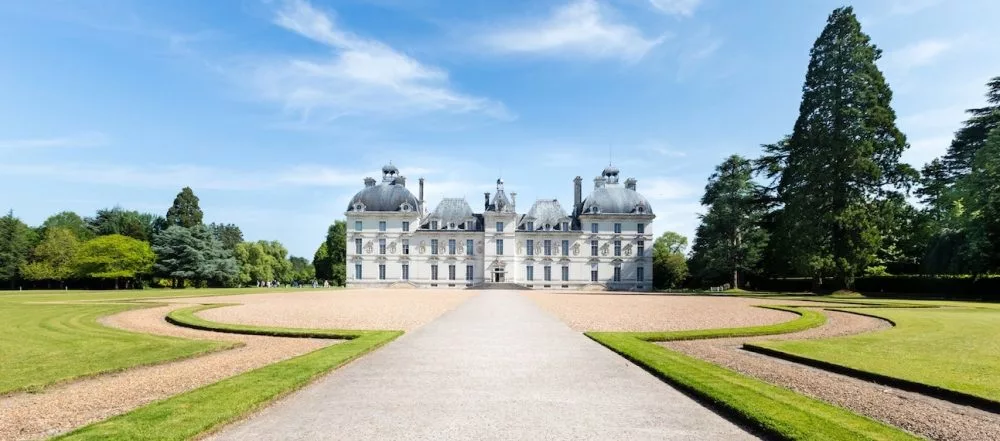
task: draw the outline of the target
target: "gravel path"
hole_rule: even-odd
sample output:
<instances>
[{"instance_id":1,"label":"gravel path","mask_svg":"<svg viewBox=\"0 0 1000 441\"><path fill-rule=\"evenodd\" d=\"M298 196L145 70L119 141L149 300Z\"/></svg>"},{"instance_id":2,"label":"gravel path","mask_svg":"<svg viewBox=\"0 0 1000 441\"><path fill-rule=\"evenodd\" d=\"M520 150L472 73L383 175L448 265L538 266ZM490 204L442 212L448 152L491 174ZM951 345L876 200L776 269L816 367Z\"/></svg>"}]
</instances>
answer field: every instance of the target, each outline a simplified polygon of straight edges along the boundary
<instances>
[{"instance_id":1,"label":"gravel path","mask_svg":"<svg viewBox=\"0 0 1000 441\"><path fill-rule=\"evenodd\" d=\"M841 406L931 439L963 441L984 440L1000 440L1000 415L995 414L913 393L742 350L740 346L745 342L767 340L793 340L833 337L874 331L891 327L888 323L879 319L835 311L822 311L829 319L824 326L797 333L763 337L684 341L659 343L664 346L723 366L770 383L789 388L806 395Z\"/></svg>"},{"instance_id":2,"label":"gravel path","mask_svg":"<svg viewBox=\"0 0 1000 441\"><path fill-rule=\"evenodd\" d=\"M333 340L284 338L241 335L201 331L169 325L163 318L168 311L188 305L176 305L129 311L104 318L100 322L108 326L139 332L188 338L233 341L243 343L242 347L213 353L198 357L151 366L135 368L118 373L98 376L44 389L41 393L21 393L0 397L0 440L24 440L45 438L134 409L148 403L196 388L262 366L309 352L337 342Z\"/></svg>"}]
</instances>

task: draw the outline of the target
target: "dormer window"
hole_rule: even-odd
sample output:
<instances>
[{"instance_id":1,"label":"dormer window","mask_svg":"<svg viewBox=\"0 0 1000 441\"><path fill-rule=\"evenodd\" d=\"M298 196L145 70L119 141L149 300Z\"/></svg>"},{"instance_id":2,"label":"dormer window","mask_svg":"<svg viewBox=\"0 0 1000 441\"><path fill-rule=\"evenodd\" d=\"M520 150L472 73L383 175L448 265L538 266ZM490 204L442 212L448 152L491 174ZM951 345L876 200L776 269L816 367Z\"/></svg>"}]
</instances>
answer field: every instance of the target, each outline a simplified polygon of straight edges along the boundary
<instances>
[{"instance_id":1,"label":"dormer window","mask_svg":"<svg viewBox=\"0 0 1000 441\"><path fill-rule=\"evenodd\" d=\"M569 223L567 222L562 222L562 231L569 231Z\"/></svg>"},{"instance_id":2,"label":"dormer window","mask_svg":"<svg viewBox=\"0 0 1000 441\"><path fill-rule=\"evenodd\" d=\"M600 211L599 207L598 207L595 205L590 207L590 212L593 213L599 213Z\"/></svg>"},{"instance_id":3,"label":"dormer window","mask_svg":"<svg viewBox=\"0 0 1000 441\"><path fill-rule=\"evenodd\" d=\"M400 210L404 212L408 212L411 211L412 207L406 202L405 202L400 205Z\"/></svg>"},{"instance_id":4,"label":"dormer window","mask_svg":"<svg viewBox=\"0 0 1000 441\"><path fill-rule=\"evenodd\" d=\"M544 227L546 231L550 231L551 229L551 225L546 223Z\"/></svg>"},{"instance_id":5,"label":"dormer window","mask_svg":"<svg viewBox=\"0 0 1000 441\"><path fill-rule=\"evenodd\" d=\"M358 211L359 212L364 211L365 207L362 203L359 202L354 205L354 211Z\"/></svg>"},{"instance_id":6,"label":"dormer window","mask_svg":"<svg viewBox=\"0 0 1000 441\"><path fill-rule=\"evenodd\" d=\"M433 230L437 230L438 228L438 221L434 220L433 219L430 223L430 229Z\"/></svg>"},{"instance_id":7,"label":"dormer window","mask_svg":"<svg viewBox=\"0 0 1000 441\"><path fill-rule=\"evenodd\" d=\"M645 209L643 205L639 204L636 208L637 213L641 213L640 214L644 213Z\"/></svg>"},{"instance_id":8,"label":"dormer window","mask_svg":"<svg viewBox=\"0 0 1000 441\"><path fill-rule=\"evenodd\" d=\"M448 227L448 228L453 230L456 229L456 224L454 223L450 223Z\"/></svg>"},{"instance_id":9,"label":"dormer window","mask_svg":"<svg viewBox=\"0 0 1000 441\"><path fill-rule=\"evenodd\" d=\"M529 221L530 222L527 222L526 230L529 231L533 231L534 229L534 227L533 222Z\"/></svg>"},{"instance_id":10,"label":"dormer window","mask_svg":"<svg viewBox=\"0 0 1000 441\"><path fill-rule=\"evenodd\" d=\"M471 231L473 228L473 221L466 221L466 224L465 229Z\"/></svg>"}]
</instances>

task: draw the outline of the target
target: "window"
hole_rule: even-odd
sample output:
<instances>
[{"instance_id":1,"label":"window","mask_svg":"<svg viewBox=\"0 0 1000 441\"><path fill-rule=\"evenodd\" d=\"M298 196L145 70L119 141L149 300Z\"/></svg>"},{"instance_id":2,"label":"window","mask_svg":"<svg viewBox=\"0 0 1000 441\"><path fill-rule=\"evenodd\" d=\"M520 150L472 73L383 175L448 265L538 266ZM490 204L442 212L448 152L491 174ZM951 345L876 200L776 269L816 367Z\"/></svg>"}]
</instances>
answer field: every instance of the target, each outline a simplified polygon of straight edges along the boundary
<instances>
[{"instance_id":1,"label":"window","mask_svg":"<svg viewBox=\"0 0 1000 441\"><path fill-rule=\"evenodd\" d=\"M591 256L597 256L598 254L598 241L596 240L592 240L591 243Z\"/></svg>"},{"instance_id":2,"label":"window","mask_svg":"<svg viewBox=\"0 0 1000 441\"><path fill-rule=\"evenodd\" d=\"M466 255L474 255L474 241L471 239L467 239L466 242Z\"/></svg>"},{"instance_id":3,"label":"window","mask_svg":"<svg viewBox=\"0 0 1000 441\"><path fill-rule=\"evenodd\" d=\"M456 254L456 240L454 239L449 239L448 244L448 251L450 255L452 255Z\"/></svg>"},{"instance_id":4,"label":"window","mask_svg":"<svg viewBox=\"0 0 1000 441\"><path fill-rule=\"evenodd\" d=\"M636 272L636 280L640 282L644 281L644 267L639 266L641 267L637 267Z\"/></svg>"},{"instance_id":5,"label":"window","mask_svg":"<svg viewBox=\"0 0 1000 441\"><path fill-rule=\"evenodd\" d=\"M621 223L615 223L614 226L614 233L619 234L621 233Z\"/></svg>"},{"instance_id":6,"label":"window","mask_svg":"<svg viewBox=\"0 0 1000 441\"><path fill-rule=\"evenodd\" d=\"M465 229L468 230L472 230L473 228L473 221L466 221L466 225Z\"/></svg>"},{"instance_id":7,"label":"window","mask_svg":"<svg viewBox=\"0 0 1000 441\"><path fill-rule=\"evenodd\" d=\"M430 229L435 230L439 229L438 228L438 221L434 220L435 221L431 221L430 225Z\"/></svg>"},{"instance_id":8,"label":"window","mask_svg":"<svg viewBox=\"0 0 1000 441\"><path fill-rule=\"evenodd\" d=\"M402 251L404 255L408 255L409 253L409 240L407 239L403 239L402 242Z\"/></svg>"},{"instance_id":9,"label":"window","mask_svg":"<svg viewBox=\"0 0 1000 441\"><path fill-rule=\"evenodd\" d=\"M362 279L362 265L360 264L355 264L355 279L359 279L358 280Z\"/></svg>"},{"instance_id":10,"label":"window","mask_svg":"<svg viewBox=\"0 0 1000 441\"><path fill-rule=\"evenodd\" d=\"M568 281L569 279L569 267L567 266L562 266L561 271L561 280L564 281Z\"/></svg>"},{"instance_id":11,"label":"window","mask_svg":"<svg viewBox=\"0 0 1000 441\"><path fill-rule=\"evenodd\" d=\"M474 270L474 269L473 265L467 265L466 268L466 280L469 281L473 280Z\"/></svg>"},{"instance_id":12,"label":"window","mask_svg":"<svg viewBox=\"0 0 1000 441\"><path fill-rule=\"evenodd\" d=\"M405 232L409 232L410 230L410 222L408 221L403 221L402 224L402 231Z\"/></svg>"},{"instance_id":13,"label":"window","mask_svg":"<svg viewBox=\"0 0 1000 441\"><path fill-rule=\"evenodd\" d=\"M535 255L534 254L534 241L530 239L526 241L526 255L531 256Z\"/></svg>"},{"instance_id":14,"label":"window","mask_svg":"<svg viewBox=\"0 0 1000 441\"><path fill-rule=\"evenodd\" d=\"M598 270L595 264L591 269L591 281L594 282L598 282Z\"/></svg>"},{"instance_id":15,"label":"window","mask_svg":"<svg viewBox=\"0 0 1000 441\"><path fill-rule=\"evenodd\" d=\"M361 238L356 238L355 241L355 254L362 254L362 242L363 242Z\"/></svg>"},{"instance_id":16,"label":"window","mask_svg":"<svg viewBox=\"0 0 1000 441\"><path fill-rule=\"evenodd\" d=\"M569 248L569 241L567 240L562 240L561 248L561 252L562 256L568 256Z\"/></svg>"},{"instance_id":17,"label":"window","mask_svg":"<svg viewBox=\"0 0 1000 441\"><path fill-rule=\"evenodd\" d=\"M438 265L434 264L435 265L431 265L431 279L434 280L438 280Z\"/></svg>"},{"instance_id":18,"label":"window","mask_svg":"<svg viewBox=\"0 0 1000 441\"><path fill-rule=\"evenodd\" d=\"M456 224L454 223L450 223L448 228L453 230L456 229Z\"/></svg>"},{"instance_id":19,"label":"window","mask_svg":"<svg viewBox=\"0 0 1000 441\"><path fill-rule=\"evenodd\" d=\"M504 223L502 222L496 222L496 231L498 232L502 232L504 229Z\"/></svg>"},{"instance_id":20,"label":"window","mask_svg":"<svg viewBox=\"0 0 1000 441\"><path fill-rule=\"evenodd\" d=\"M614 243L614 256L621 256L621 248L622 248L620 240L615 240Z\"/></svg>"},{"instance_id":21,"label":"window","mask_svg":"<svg viewBox=\"0 0 1000 441\"><path fill-rule=\"evenodd\" d=\"M530 222L527 222L526 230L529 231L534 231L534 226L533 222L529 221Z\"/></svg>"},{"instance_id":22,"label":"window","mask_svg":"<svg viewBox=\"0 0 1000 441\"><path fill-rule=\"evenodd\" d=\"M544 281L551 281L551 266L544 266L543 269Z\"/></svg>"},{"instance_id":23,"label":"window","mask_svg":"<svg viewBox=\"0 0 1000 441\"><path fill-rule=\"evenodd\" d=\"M362 221L358 220L359 221L355 221L355 231L362 231L363 224Z\"/></svg>"},{"instance_id":24,"label":"window","mask_svg":"<svg viewBox=\"0 0 1000 441\"><path fill-rule=\"evenodd\" d=\"M546 224L545 223L544 228L546 231L550 231L551 230L551 226L550 224Z\"/></svg>"},{"instance_id":25,"label":"window","mask_svg":"<svg viewBox=\"0 0 1000 441\"><path fill-rule=\"evenodd\" d=\"M591 233L595 233L594 234L598 233L598 223L591 223Z\"/></svg>"},{"instance_id":26,"label":"window","mask_svg":"<svg viewBox=\"0 0 1000 441\"><path fill-rule=\"evenodd\" d=\"M496 240L496 250L495 254L498 255L502 255L504 254L503 239L500 239Z\"/></svg>"},{"instance_id":27,"label":"window","mask_svg":"<svg viewBox=\"0 0 1000 441\"><path fill-rule=\"evenodd\" d=\"M409 280L409 265L407 264L402 264L401 269L402 276L402 280Z\"/></svg>"},{"instance_id":28,"label":"window","mask_svg":"<svg viewBox=\"0 0 1000 441\"><path fill-rule=\"evenodd\" d=\"M533 266L527 266L526 269L526 280L531 281L533 281Z\"/></svg>"},{"instance_id":29,"label":"window","mask_svg":"<svg viewBox=\"0 0 1000 441\"><path fill-rule=\"evenodd\" d=\"M645 234L645 227L644 223L638 223L637 226L637 233L640 234Z\"/></svg>"},{"instance_id":30,"label":"window","mask_svg":"<svg viewBox=\"0 0 1000 441\"><path fill-rule=\"evenodd\" d=\"M451 264L453 265L449 265L449 280L455 280L456 278L456 265Z\"/></svg>"},{"instance_id":31,"label":"window","mask_svg":"<svg viewBox=\"0 0 1000 441\"><path fill-rule=\"evenodd\" d=\"M386 221L379 221L379 231L381 232L385 232L387 229L387 225Z\"/></svg>"},{"instance_id":32,"label":"window","mask_svg":"<svg viewBox=\"0 0 1000 441\"><path fill-rule=\"evenodd\" d=\"M621 268L620 266L616 266L614 267L613 280L615 282L620 282L621 280Z\"/></svg>"},{"instance_id":33,"label":"window","mask_svg":"<svg viewBox=\"0 0 1000 441\"><path fill-rule=\"evenodd\" d=\"M551 249L551 240L544 240L543 244L544 254L544 255L548 256L552 256Z\"/></svg>"},{"instance_id":34,"label":"window","mask_svg":"<svg viewBox=\"0 0 1000 441\"><path fill-rule=\"evenodd\" d=\"M379 264L379 280L385 280L386 278L386 265L384 264Z\"/></svg>"},{"instance_id":35,"label":"window","mask_svg":"<svg viewBox=\"0 0 1000 441\"><path fill-rule=\"evenodd\" d=\"M644 241L639 240L641 241L637 241L637 257L643 257L644 255Z\"/></svg>"},{"instance_id":36,"label":"window","mask_svg":"<svg viewBox=\"0 0 1000 441\"><path fill-rule=\"evenodd\" d=\"M434 255L438 254L438 239L432 239L431 242L431 254Z\"/></svg>"},{"instance_id":37,"label":"window","mask_svg":"<svg viewBox=\"0 0 1000 441\"><path fill-rule=\"evenodd\" d=\"M386 254L386 239L382 238L384 239L379 239L379 254Z\"/></svg>"},{"instance_id":38,"label":"window","mask_svg":"<svg viewBox=\"0 0 1000 441\"><path fill-rule=\"evenodd\" d=\"M561 230L564 231L569 231L569 223L567 222L562 222L561 226Z\"/></svg>"}]
</instances>

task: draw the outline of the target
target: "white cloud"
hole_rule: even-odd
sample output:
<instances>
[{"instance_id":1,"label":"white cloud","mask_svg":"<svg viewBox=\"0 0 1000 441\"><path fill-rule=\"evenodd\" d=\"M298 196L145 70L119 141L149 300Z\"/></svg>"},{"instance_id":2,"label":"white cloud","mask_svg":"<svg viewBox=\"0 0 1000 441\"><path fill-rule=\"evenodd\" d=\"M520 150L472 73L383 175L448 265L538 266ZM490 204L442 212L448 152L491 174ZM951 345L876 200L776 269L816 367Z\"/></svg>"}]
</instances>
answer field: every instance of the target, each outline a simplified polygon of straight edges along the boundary
<instances>
[{"instance_id":1,"label":"white cloud","mask_svg":"<svg viewBox=\"0 0 1000 441\"><path fill-rule=\"evenodd\" d=\"M913 14L934 6L943 2L943 0L894 0L890 2L889 14L894 15L908 15Z\"/></svg>"},{"instance_id":2,"label":"white cloud","mask_svg":"<svg viewBox=\"0 0 1000 441\"><path fill-rule=\"evenodd\" d=\"M265 99L281 103L287 110L299 113L305 119L316 117L328 119L357 114L376 114L387 115L440 111L456 113L480 113L503 119L512 118L502 104L488 99L464 94L452 89L447 71L423 63L377 40L362 38L337 26L332 17L302 0L289 0L277 13L274 19L275 24L324 45L334 53L330 56L309 59L290 57L254 62L250 67L249 84Z\"/></svg>"},{"instance_id":3,"label":"white cloud","mask_svg":"<svg viewBox=\"0 0 1000 441\"><path fill-rule=\"evenodd\" d=\"M554 9L550 17L530 22L514 24L505 28L496 29L484 37L484 43L493 50L504 53L546 53L561 56L577 56L594 59L609 58L617 58L627 61L636 61L644 57L646 53L664 41L665 37L647 38L636 27L614 21L607 10L603 8L594 0L577 0Z\"/></svg>"},{"instance_id":4,"label":"white cloud","mask_svg":"<svg viewBox=\"0 0 1000 441\"><path fill-rule=\"evenodd\" d=\"M701 189L688 181L669 178L656 177L647 179L638 178L637 191L646 197L651 200L668 201L697 198Z\"/></svg>"},{"instance_id":5,"label":"white cloud","mask_svg":"<svg viewBox=\"0 0 1000 441\"><path fill-rule=\"evenodd\" d=\"M918 67L925 66L933 63L944 54L956 46L957 40L933 39L927 39L887 53L885 57L887 65L893 68L905 71Z\"/></svg>"},{"instance_id":6,"label":"white cloud","mask_svg":"<svg viewBox=\"0 0 1000 441\"><path fill-rule=\"evenodd\" d=\"M63 148L92 147L106 145L109 141L105 134L98 132L87 132L68 136L43 138L9 139L6 140L0 139L0 148L10 149Z\"/></svg>"},{"instance_id":7,"label":"white cloud","mask_svg":"<svg viewBox=\"0 0 1000 441\"><path fill-rule=\"evenodd\" d=\"M703 0L649 0L650 4L655 8L660 11L667 14L685 16L692 16L695 10Z\"/></svg>"}]
</instances>

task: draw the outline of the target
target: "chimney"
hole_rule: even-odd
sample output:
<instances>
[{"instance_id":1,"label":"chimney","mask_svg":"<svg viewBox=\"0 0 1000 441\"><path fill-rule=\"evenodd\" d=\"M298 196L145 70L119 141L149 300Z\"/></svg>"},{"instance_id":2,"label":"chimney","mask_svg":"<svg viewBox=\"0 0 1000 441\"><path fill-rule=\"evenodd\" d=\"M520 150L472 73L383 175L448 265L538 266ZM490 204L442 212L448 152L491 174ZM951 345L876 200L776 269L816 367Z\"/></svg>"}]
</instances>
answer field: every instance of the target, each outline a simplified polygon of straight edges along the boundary
<instances>
[{"instance_id":1,"label":"chimney","mask_svg":"<svg viewBox=\"0 0 1000 441\"><path fill-rule=\"evenodd\" d=\"M578 214L581 208L582 200L582 179L579 175L574 178L574 201L573 210L574 214Z\"/></svg>"},{"instance_id":2,"label":"chimney","mask_svg":"<svg viewBox=\"0 0 1000 441\"><path fill-rule=\"evenodd\" d=\"M636 184L637 182L635 178L628 178L625 182L625 186L627 189L635 191L636 189Z\"/></svg>"},{"instance_id":3,"label":"chimney","mask_svg":"<svg viewBox=\"0 0 1000 441\"><path fill-rule=\"evenodd\" d=\"M418 194L420 204L423 205L424 201L424 185L425 181L422 177L418 179L419 185L419 190Z\"/></svg>"},{"instance_id":4,"label":"chimney","mask_svg":"<svg viewBox=\"0 0 1000 441\"><path fill-rule=\"evenodd\" d=\"M398 176L395 181L395 184L400 186L405 187L406 179L406 177L404 176Z\"/></svg>"},{"instance_id":5,"label":"chimney","mask_svg":"<svg viewBox=\"0 0 1000 441\"><path fill-rule=\"evenodd\" d=\"M374 178L368 177L367 176L364 180L365 187L374 187L376 182Z\"/></svg>"},{"instance_id":6,"label":"chimney","mask_svg":"<svg viewBox=\"0 0 1000 441\"><path fill-rule=\"evenodd\" d=\"M597 189L604 187L604 186L606 182L605 178L603 176L599 176L594 178L594 188Z\"/></svg>"},{"instance_id":7,"label":"chimney","mask_svg":"<svg viewBox=\"0 0 1000 441\"><path fill-rule=\"evenodd\" d=\"M517 193L512 191L511 196L511 206L510 211L515 213L516 209L516 199Z\"/></svg>"},{"instance_id":8,"label":"chimney","mask_svg":"<svg viewBox=\"0 0 1000 441\"><path fill-rule=\"evenodd\" d=\"M490 192L484 192L484 200L485 198L484 210L489 210L490 200L489 202L490 196Z\"/></svg>"}]
</instances>

